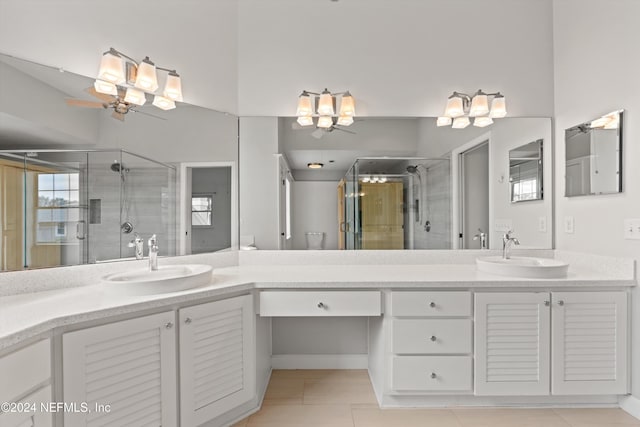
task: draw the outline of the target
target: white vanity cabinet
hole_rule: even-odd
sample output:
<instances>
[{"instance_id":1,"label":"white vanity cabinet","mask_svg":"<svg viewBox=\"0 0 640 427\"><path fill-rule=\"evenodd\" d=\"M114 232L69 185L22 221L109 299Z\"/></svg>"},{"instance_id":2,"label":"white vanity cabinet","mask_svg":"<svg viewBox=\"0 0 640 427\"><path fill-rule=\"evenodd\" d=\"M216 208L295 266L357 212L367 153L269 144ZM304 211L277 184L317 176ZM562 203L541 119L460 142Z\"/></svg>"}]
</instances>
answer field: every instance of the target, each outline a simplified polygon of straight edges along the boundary
<instances>
[{"instance_id":1,"label":"white vanity cabinet","mask_svg":"<svg viewBox=\"0 0 640 427\"><path fill-rule=\"evenodd\" d=\"M464 291L449 292L441 291L395 291L390 293L390 313L392 317L389 321L391 383L389 393L424 392L472 392L472 320L471 293Z\"/></svg>"},{"instance_id":2,"label":"white vanity cabinet","mask_svg":"<svg viewBox=\"0 0 640 427\"><path fill-rule=\"evenodd\" d=\"M180 418L182 427L197 426L249 401L255 396L256 390L255 345L255 320L251 295L247 295L185 308L179 310L180 335Z\"/></svg>"},{"instance_id":3,"label":"white vanity cabinet","mask_svg":"<svg viewBox=\"0 0 640 427\"><path fill-rule=\"evenodd\" d=\"M51 378L51 343L49 339L45 339L18 350L0 358L0 402L7 402L12 405L7 412L0 411L0 427L52 427L52 413L43 409L52 399L50 382ZM28 405L28 410L23 409Z\"/></svg>"},{"instance_id":4,"label":"white vanity cabinet","mask_svg":"<svg viewBox=\"0 0 640 427\"><path fill-rule=\"evenodd\" d=\"M86 402L93 413L64 411L64 427L135 425L153 424L169 427L177 425L177 398L175 312L171 311L89 328L63 334L63 402Z\"/></svg>"},{"instance_id":5,"label":"white vanity cabinet","mask_svg":"<svg viewBox=\"0 0 640 427\"><path fill-rule=\"evenodd\" d=\"M475 394L480 395L593 395L624 394L628 392L627 293L615 292L475 293Z\"/></svg>"}]
</instances>

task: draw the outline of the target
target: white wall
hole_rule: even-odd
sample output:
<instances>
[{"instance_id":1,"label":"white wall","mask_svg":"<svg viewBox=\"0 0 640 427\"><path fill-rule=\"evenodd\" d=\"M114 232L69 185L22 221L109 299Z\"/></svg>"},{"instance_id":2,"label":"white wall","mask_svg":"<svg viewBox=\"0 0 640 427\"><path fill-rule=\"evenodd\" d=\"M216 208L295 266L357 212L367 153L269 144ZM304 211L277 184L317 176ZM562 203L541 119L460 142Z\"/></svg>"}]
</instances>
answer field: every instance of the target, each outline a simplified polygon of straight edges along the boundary
<instances>
[{"instance_id":1,"label":"white wall","mask_svg":"<svg viewBox=\"0 0 640 427\"><path fill-rule=\"evenodd\" d=\"M293 249L306 249L305 233L309 231L314 232L325 232L324 249L338 249L338 233L337 182L313 181L295 181L293 185L292 198Z\"/></svg>"},{"instance_id":2,"label":"white wall","mask_svg":"<svg viewBox=\"0 0 640 427\"><path fill-rule=\"evenodd\" d=\"M278 119L262 117L240 117L240 136L239 140L240 162L239 180L240 204L240 236L254 235L256 246L260 249L278 249L279 238L278 233L278 175L279 171L277 154L278 150Z\"/></svg>"},{"instance_id":3,"label":"white wall","mask_svg":"<svg viewBox=\"0 0 640 427\"><path fill-rule=\"evenodd\" d=\"M490 173L489 182L492 187L491 199L492 219L509 219L513 221L513 228L523 247L540 248L551 248L553 244L552 239L552 221L553 180L553 150L551 120L547 118L518 118L496 119L492 126L484 128L470 126L457 132L447 127L436 127L432 118L423 119L420 128L420 140L418 154L427 157L441 157L449 154L452 149L483 135L488 135L490 139ZM519 203L510 203L509 174L509 151L538 139L543 139L544 168L543 173L544 197L542 201L534 201ZM492 232L489 237L490 248L501 249L500 232ZM545 217L547 222L547 232L540 232L538 228L539 217ZM494 224L490 224L490 229L494 229Z\"/></svg>"},{"instance_id":4,"label":"white wall","mask_svg":"<svg viewBox=\"0 0 640 427\"><path fill-rule=\"evenodd\" d=\"M113 47L138 60L148 56L159 66L176 69L183 79L184 102L224 111L237 112L237 5L235 0L222 0L210 1L188 0L177 2L169 0L157 0L153 2L118 0L88 3L82 0L1 0L0 5L0 52L93 77L97 73L102 53Z\"/></svg>"},{"instance_id":5,"label":"white wall","mask_svg":"<svg viewBox=\"0 0 640 427\"><path fill-rule=\"evenodd\" d=\"M312 0L239 0L238 70L239 74L239 115L295 116L296 100L302 89L320 91L325 87L335 91L350 90L356 100L358 114L368 116L436 116L442 113L447 98L454 90L472 92L480 88L489 91L501 90L508 98L508 108L512 116L552 116L553 109L552 16L551 0L446 0L353 0L336 2Z\"/></svg>"},{"instance_id":6,"label":"white wall","mask_svg":"<svg viewBox=\"0 0 640 427\"><path fill-rule=\"evenodd\" d=\"M556 198L557 248L561 249L632 258L640 263L640 241L623 239L623 219L640 217L640 169L634 163L640 156L640 125L637 118L640 107L640 57L636 52L640 43L640 27L637 22L640 12L640 3L636 0L554 0L554 34L556 137ZM623 136L624 163L623 172L624 194L564 198L564 130L619 108L625 108ZM636 288L633 292L633 314L632 389L634 396L640 398L640 309L640 294ZM562 225L566 216L575 217L575 233L566 234Z\"/></svg>"}]
</instances>

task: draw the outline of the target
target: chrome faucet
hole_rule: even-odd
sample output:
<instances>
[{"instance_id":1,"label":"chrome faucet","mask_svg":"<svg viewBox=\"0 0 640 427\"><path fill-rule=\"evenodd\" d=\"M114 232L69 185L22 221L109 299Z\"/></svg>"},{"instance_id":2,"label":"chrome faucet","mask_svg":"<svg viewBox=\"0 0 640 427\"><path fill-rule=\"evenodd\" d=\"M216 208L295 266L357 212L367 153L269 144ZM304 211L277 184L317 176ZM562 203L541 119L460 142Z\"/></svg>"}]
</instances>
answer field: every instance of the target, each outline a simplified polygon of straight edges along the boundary
<instances>
[{"instance_id":1,"label":"chrome faucet","mask_svg":"<svg viewBox=\"0 0 640 427\"><path fill-rule=\"evenodd\" d=\"M487 244L487 234L483 232L479 227L478 230L478 234L474 235L473 240L480 240L480 249L488 249Z\"/></svg>"},{"instance_id":2,"label":"chrome faucet","mask_svg":"<svg viewBox=\"0 0 640 427\"><path fill-rule=\"evenodd\" d=\"M513 230L509 230L504 234L502 239L503 243L503 248L502 255L503 259L510 259L510 252L512 245L520 245L520 243L518 239L514 237L512 237Z\"/></svg>"},{"instance_id":3,"label":"chrome faucet","mask_svg":"<svg viewBox=\"0 0 640 427\"><path fill-rule=\"evenodd\" d=\"M129 242L128 247L135 247L135 256L136 260L142 260L144 255L143 253L144 249L144 242L142 238L140 237L138 233L134 233L134 239Z\"/></svg>"},{"instance_id":4,"label":"chrome faucet","mask_svg":"<svg viewBox=\"0 0 640 427\"><path fill-rule=\"evenodd\" d=\"M157 262L158 248L156 235L154 233L148 241L149 253L149 267L150 271L156 271L158 268Z\"/></svg>"}]
</instances>

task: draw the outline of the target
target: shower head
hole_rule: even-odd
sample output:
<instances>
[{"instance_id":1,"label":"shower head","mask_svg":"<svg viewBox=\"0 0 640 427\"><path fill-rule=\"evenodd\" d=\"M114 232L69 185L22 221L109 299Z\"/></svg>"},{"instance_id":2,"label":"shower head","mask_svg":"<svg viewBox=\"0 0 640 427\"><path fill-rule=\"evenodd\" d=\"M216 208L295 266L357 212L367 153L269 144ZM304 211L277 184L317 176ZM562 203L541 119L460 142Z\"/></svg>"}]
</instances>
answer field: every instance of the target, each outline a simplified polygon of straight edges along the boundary
<instances>
[{"instance_id":1,"label":"shower head","mask_svg":"<svg viewBox=\"0 0 640 427\"><path fill-rule=\"evenodd\" d=\"M117 161L114 161L110 166L111 171L119 173L122 172L129 172L129 169L124 167L124 165Z\"/></svg>"},{"instance_id":2,"label":"shower head","mask_svg":"<svg viewBox=\"0 0 640 427\"><path fill-rule=\"evenodd\" d=\"M415 174L417 173L418 165L410 165L406 167L406 171L411 174Z\"/></svg>"}]
</instances>

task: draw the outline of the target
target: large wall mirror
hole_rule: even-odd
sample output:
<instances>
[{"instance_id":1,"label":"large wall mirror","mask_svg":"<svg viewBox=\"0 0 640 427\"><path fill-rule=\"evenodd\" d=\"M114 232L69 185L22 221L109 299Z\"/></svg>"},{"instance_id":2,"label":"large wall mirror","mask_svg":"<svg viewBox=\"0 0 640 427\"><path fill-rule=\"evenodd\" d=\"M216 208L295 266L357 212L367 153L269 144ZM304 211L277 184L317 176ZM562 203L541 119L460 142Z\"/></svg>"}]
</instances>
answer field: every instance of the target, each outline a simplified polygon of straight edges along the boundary
<instances>
[{"instance_id":1,"label":"large wall mirror","mask_svg":"<svg viewBox=\"0 0 640 427\"><path fill-rule=\"evenodd\" d=\"M528 151L521 156L539 165L540 181L551 189L551 120L547 118L504 118L485 128L470 126L464 129L436 126L436 118L404 117L360 117L349 127L325 130L299 126L293 117L262 118L241 118L241 181L253 183L241 188L241 198L255 205L255 209L241 209L241 234L261 249L480 249L482 233L489 248L500 249L502 234L512 229L524 248L552 248L552 198L549 194L527 203L512 203L509 179L518 149ZM279 233L266 233L260 225L268 222L270 212L276 213L273 223ZM278 176L267 178L275 163L279 171ZM523 182L527 167L522 165Z\"/></svg>"},{"instance_id":2,"label":"large wall mirror","mask_svg":"<svg viewBox=\"0 0 640 427\"><path fill-rule=\"evenodd\" d=\"M565 197L592 195L617 193L622 192L622 158L623 146L622 142L623 120L623 110L618 110L565 130L565 157L566 161L565 174Z\"/></svg>"},{"instance_id":3,"label":"large wall mirror","mask_svg":"<svg viewBox=\"0 0 640 427\"><path fill-rule=\"evenodd\" d=\"M157 234L161 256L227 249L237 243L237 205L238 121L236 116L180 102L175 110L164 111L152 106L150 99L145 105L123 115L114 114L113 108L103 108L101 99L86 89L93 88L94 79L10 56L0 55L0 207L7 215L1 215L0 271L102 262L134 258L135 248L130 244L137 234L146 241L152 234ZM179 198L178 184L186 178L179 176L181 171L188 175L190 195ZM191 224L191 211L198 211L199 217L206 216L206 223ZM195 197L205 194L211 201L206 206L194 205ZM180 239L186 232L191 237L187 248Z\"/></svg>"}]
</instances>

